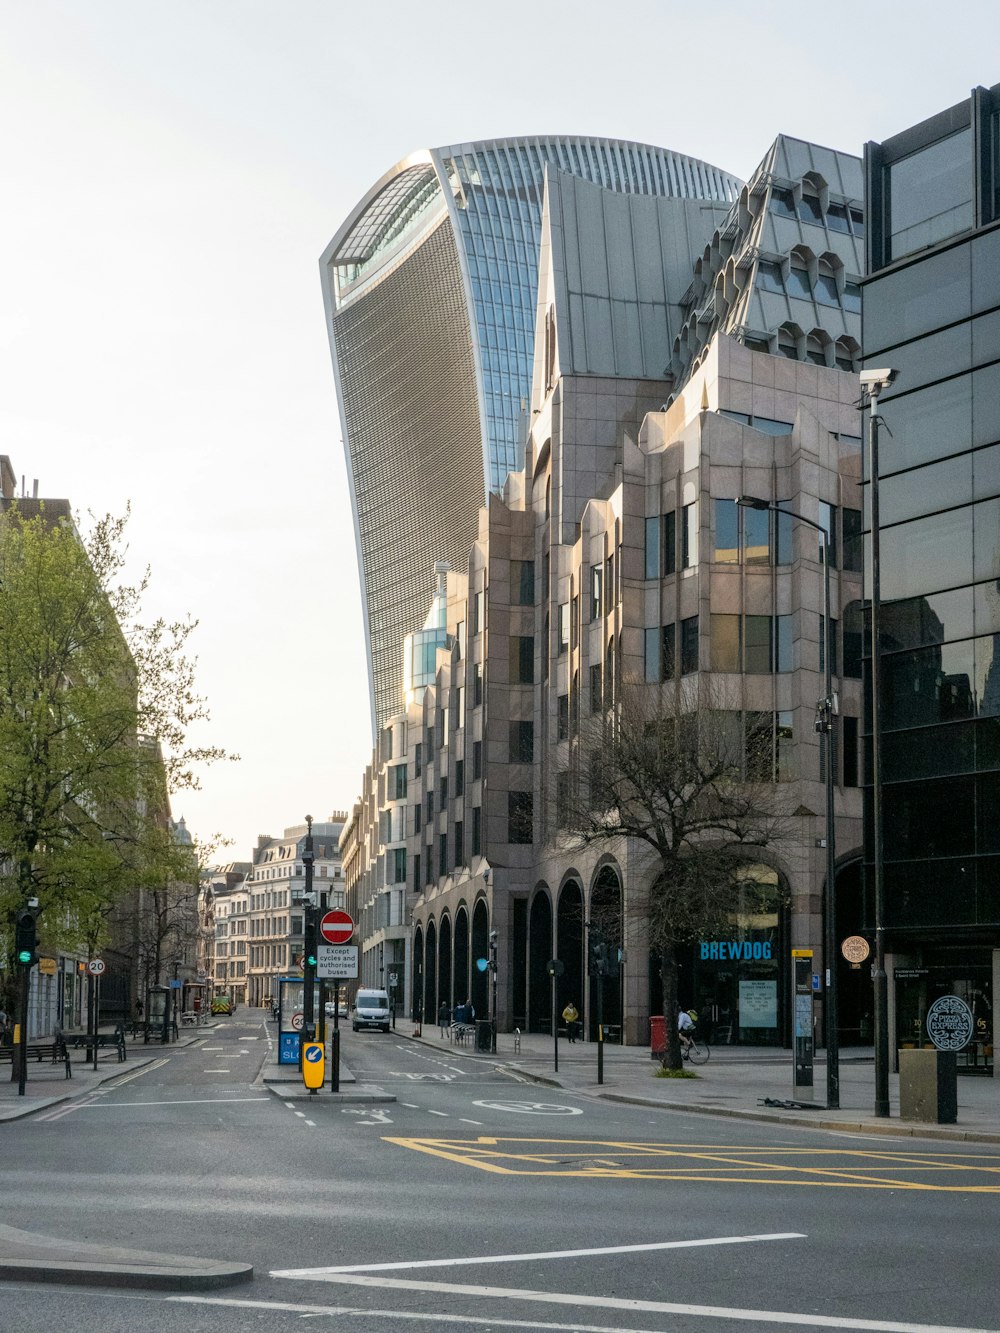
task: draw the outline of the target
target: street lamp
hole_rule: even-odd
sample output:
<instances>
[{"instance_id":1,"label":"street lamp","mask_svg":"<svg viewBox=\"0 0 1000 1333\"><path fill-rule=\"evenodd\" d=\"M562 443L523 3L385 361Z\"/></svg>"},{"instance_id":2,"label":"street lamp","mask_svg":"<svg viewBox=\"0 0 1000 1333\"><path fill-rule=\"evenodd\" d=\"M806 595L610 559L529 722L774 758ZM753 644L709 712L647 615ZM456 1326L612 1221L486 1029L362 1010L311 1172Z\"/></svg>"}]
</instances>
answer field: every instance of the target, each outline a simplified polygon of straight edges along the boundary
<instances>
[{"instance_id":1,"label":"street lamp","mask_svg":"<svg viewBox=\"0 0 1000 1333\"><path fill-rule=\"evenodd\" d=\"M817 704L815 728L825 739L826 851L826 893L824 897L824 951L826 982L824 1013L824 1034L826 1055L827 1109L839 1109L839 1076L838 991L836 957L835 845L833 721L837 708L832 679L832 641L829 534L822 525L799 513L757 497L741 496L734 501L738 506L783 514L816 530L821 536L824 571L824 696Z\"/></svg>"},{"instance_id":2,"label":"street lamp","mask_svg":"<svg viewBox=\"0 0 1000 1333\"><path fill-rule=\"evenodd\" d=\"M888 994L884 939L885 903L883 863L883 834L881 768L880 652L881 634L879 475L878 456L878 399L882 390L889 387L896 378L897 370L886 368L860 372L861 389L867 392L870 408L868 439L869 443L871 586L870 593L870 696L872 739L873 890L875 927L874 994L875 1058L875 1116L882 1118L889 1117L889 1059Z\"/></svg>"}]
</instances>

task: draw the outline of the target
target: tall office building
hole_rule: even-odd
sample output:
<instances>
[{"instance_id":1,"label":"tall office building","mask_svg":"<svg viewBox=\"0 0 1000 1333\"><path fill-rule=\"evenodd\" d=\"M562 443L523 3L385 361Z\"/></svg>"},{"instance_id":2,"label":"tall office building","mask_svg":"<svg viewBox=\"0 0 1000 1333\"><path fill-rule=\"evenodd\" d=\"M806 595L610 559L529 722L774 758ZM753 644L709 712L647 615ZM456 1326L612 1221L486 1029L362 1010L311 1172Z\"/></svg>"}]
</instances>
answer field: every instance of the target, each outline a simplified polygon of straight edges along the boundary
<instances>
[{"instance_id":1,"label":"tall office building","mask_svg":"<svg viewBox=\"0 0 1000 1333\"><path fill-rule=\"evenodd\" d=\"M479 507L521 463L531 379L543 184L546 163L623 195L657 195L705 201L703 234L708 234L740 188L737 179L705 163L664 149L609 139L542 137L485 141L417 152L400 162L374 184L341 227L321 258L321 273L351 488L361 577L374 730L401 707L400 652L405 635L421 628L433 586L436 561L463 567L477 532ZM583 295L583 318L621 317L622 309L592 308Z\"/></svg>"},{"instance_id":2,"label":"tall office building","mask_svg":"<svg viewBox=\"0 0 1000 1333\"><path fill-rule=\"evenodd\" d=\"M880 650L885 931L889 995L890 1045L928 1045L927 1011L937 998L958 996L971 1010L971 1040L959 1053L959 1064L992 1069L992 1006L1000 981L1000 156L1000 90L976 88L970 98L879 144L867 145L868 269L863 305L863 342L867 366L897 370L897 379L879 398L881 418L879 465L882 630ZM870 873L874 851L869 807L866 858Z\"/></svg>"}]
</instances>

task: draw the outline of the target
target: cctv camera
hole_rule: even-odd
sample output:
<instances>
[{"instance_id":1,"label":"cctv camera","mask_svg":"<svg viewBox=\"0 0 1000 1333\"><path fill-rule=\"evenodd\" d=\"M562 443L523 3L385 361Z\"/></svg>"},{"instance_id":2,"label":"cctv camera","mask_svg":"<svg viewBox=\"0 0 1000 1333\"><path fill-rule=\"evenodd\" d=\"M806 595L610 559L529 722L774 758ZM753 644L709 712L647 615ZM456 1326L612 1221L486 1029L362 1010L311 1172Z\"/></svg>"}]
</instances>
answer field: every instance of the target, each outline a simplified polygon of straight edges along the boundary
<instances>
[{"instance_id":1,"label":"cctv camera","mask_svg":"<svg viewBox=\"0 0 1000 1333\"><path fill-rule=\"evenodd\" d=\"M889 368L882 369L865 369L860 374L860 382L863 387L875 392L892 384L896 378L898 373L895 369Z\"/></svg>"}]
</instances>

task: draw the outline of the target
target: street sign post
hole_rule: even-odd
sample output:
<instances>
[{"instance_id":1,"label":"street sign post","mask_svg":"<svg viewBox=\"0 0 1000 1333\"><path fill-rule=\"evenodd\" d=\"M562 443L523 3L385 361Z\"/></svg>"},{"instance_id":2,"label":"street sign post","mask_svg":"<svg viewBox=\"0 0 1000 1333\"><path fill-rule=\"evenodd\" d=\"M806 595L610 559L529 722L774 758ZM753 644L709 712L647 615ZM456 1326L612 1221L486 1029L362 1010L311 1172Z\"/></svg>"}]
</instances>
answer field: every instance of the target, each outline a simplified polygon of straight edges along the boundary
<instances>
[{"instance_id":1,"label":"street sign post","mask_svg":"<svg viewBox=\"0 0 1000 1333\"><path fill-rule=\"evenodd\" d=\"M89 961L87 965L87 971L92 977L97 977L103 974L106 969L106 965L104 961L98 957Z\"/></svg>"},{"instance_id":2,"label":"street sign post","mask_svg":"<svg viewBox=\"0 0 1000 1333\"><path fill-rule=\"evenodd\" d=\"M359 948L355 945L327 945L317 945L317 978L329 980L355 979L359 976L358 963Z\"/></svg>"},{"instance_id":3,"label":"street sign post","mask_svg":"<svg viewBox=\"0 0 1000 1333\"><path fill-rule=\"evenodd\" d=\"M319 923L319 933L323 941L330 945L346 945L352 937L354 932L354 922L351 916L345 911L341 909L332 909L324 914Z\"/></svg>"}]
</instances>

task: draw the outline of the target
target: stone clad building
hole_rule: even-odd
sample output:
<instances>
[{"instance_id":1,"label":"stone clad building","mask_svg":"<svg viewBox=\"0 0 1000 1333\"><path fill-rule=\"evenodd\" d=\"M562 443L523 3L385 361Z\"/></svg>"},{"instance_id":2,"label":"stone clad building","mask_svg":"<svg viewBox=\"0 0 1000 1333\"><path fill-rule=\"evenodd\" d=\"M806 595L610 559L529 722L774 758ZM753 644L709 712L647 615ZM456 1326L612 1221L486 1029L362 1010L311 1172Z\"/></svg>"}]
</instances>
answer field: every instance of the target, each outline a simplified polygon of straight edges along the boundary
<instances>
[{"instance_id":1,"label":"stone clad building","mask_svg":"<svg viewBox=\"0 0 1000 1333\"><path fill-rule=\"evenodd\" d=\"M699 1008L718 1040L769 1045L786 1037L788 950L811 946L819 974L826 851L821 751L813 720L822 694L823 567L817 531L774 513L736 508L736 496L754 495L819 523L830 535L836 721L838 909L850 934L858 917L861 514L857 384L860 162L786 138L778 141L727 217L692 248L690 203L621 197L563 171L546 172L531 414L523 465L480 512L478 536L461 571L438 570L429 625L434 665L426 680L412 669L405 710L386 720L342 852L359 919L400 920L392 961L409 1008L419 1017L470 998L481 1017L490 1011L494 943L499 1027L547 1031L551 1012L550 958L563 961L557 1006L574 999L593 1032L597 983L587 980L587 921L601 919L621 946L619 975L604 980L603 1019L628 1042L643 1042L660 1003L657 967L650 961L641 908L651 870L635 845L577 851L562 826L585 719L615 708L625 688L659 690L670 682L692 699L723 701L724 724L733 738L767 735L766 771L748 775L774 783L789 813L790 837L744 874L764 887L768 909L733 919L729 942L701 941L684 961L682 1000ZM847 1039L866 1024L864 990L842 974L841 1025Z\"/></svg>"}]
</instances>

